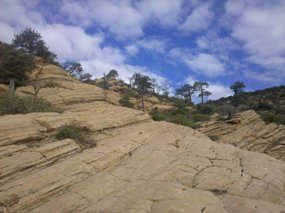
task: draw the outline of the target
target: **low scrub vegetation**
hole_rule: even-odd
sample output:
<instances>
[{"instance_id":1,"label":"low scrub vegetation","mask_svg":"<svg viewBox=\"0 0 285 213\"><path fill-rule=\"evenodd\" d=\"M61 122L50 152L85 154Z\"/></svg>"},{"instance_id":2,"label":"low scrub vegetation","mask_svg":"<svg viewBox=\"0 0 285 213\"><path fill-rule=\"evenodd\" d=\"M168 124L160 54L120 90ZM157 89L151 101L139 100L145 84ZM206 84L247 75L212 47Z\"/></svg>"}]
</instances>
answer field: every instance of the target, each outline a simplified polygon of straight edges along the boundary
<instances>
[{"instance_id":1,"label":"low scrub vegetation","mask_svg":"<svg viewBox=\"0 0 285 213\"><path fill-rule=\"evenodd\" d=\"M124 95L119 101L119 104L124 107L133 108L134 108L134 105L131 101L130 103L130 99L128 95Z\"/></svg>"},{"instance_id":2,"label":"low scrub vegetation","mask_svg":"<svg viewBox=\"0 0 285 213\"><path fill-rule=\"evenodd\" d=\"M15 95L11 96L6 93L0 93L0 115L13 114L25 114L35 112L57 112L62 113L63 111L62 109L56 106L44 99L39 97L27 96L17 96Z\"/></svg>"},{"instance_id":3,"label":"low scrub vegetation","mask_svg":"<svg viewBox=\"0 0 285 213\"><path fill-rule=\"evenodd\" d=\"M45 87L52 88L62 87L63 86L59 83L51 80L49 80L45 82Z\"/></svg>"},{"instance_id":4,"label":"low scrub vegetation","mask_svg":"<svg viewBox=\"0 0 285 213\"><path fill-rule=\"evenodd\" d=\"M56 135L56 139L60 140L67 139L72 139L83 148L88 148L96 146L96 142L88 136L88 134L90 131L89 129L83 128L76 124L71 124L69 125L65 125L60 127L58 130Z\"/></svg>"},{"instance_id":5,"label":"low scrub vegetation","mask_svg":"<svg viewBox=\"0 0 285 213\"><path fill-rule=\"evenodd\" d=\"M150 114L154 120L159 121L166 121L177 124L190 127L195 128L197 127L199 122L209 120L211 115L207 114L203 114L198 110L194 110L194 111L187 108L185 104L182 103L184 102L179 101L176 103L176 107L175 107L171 109L163 110L159 110L156 108L151 111Z\"/></svg>"}]
</instances>

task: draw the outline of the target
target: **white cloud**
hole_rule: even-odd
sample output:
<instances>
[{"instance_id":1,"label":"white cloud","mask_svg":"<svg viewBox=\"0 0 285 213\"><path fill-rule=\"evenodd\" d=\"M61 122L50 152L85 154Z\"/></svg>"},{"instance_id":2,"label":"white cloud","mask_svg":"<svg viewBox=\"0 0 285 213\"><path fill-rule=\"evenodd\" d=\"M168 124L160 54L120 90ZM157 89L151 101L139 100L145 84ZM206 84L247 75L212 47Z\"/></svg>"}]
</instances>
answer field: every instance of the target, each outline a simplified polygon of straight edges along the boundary
<instances>
[{"instance_id":1,"label":"white cloud","mask_svg":"<svg viewBox=\"0 0 285 213\"><path fill-rule=\"evenodd\" d=\"M228 86L227 88L224 84L216 83L210 83L209 86L208 90L213 94L209 97L210 100L214 100L224 97L231 96L232 94L232 92Z\"/></svg>"},{"instance_id":2,"label":"white cloud","mask_svg":"<svg viewBox=\"0 0 285 213\"><path fill-rule=\"evenodd\" d=\"M0 37L0 41L7 42L5 43L9 43L11 42L11 38L12 38L15 36L13 35L17 33L17 30L12 27L8 24L1 21L0 22L0 26L1 32ZM4 32L6 33L1 33Z\"/></svg>"},{"instance_id":3,"label":"white cloud","mask_svg":"<svg viewBox=\"0 0 285 213\"><path fill-rule=\"evenodd\" d=\"M87 34L84 30L79 27L68 26L59 24L54 25L49 25L41 31L43 35L44 39L53 51L57 53L61 61L68 60L72 60L79 61L82 65L85 71L89 72L95 77L102 77L103 73L107 73L112 69L118 70L120 78L128 82L132 74L136 72L140 72L155 78L160 82L166 79L141 66L136 66L126 63L126 56L120 49L109 46L103 45L104 37L101 35L91 35ZM129 51L132 51L132 47L129 47Z\"/></svg>"},{"instance_id":4,"label":"white cloud","mask_svg":"<svg viewBox=\"0 0 285 213\"><path fill-rule=\"evenodd\" d=\"M183 61L186 59L188 54L190 54L191 51L188 49L176 48L172 48L169 52L170 57L177 59L179 59Z\"/></svg>"},{"instance_id":5,"label":"white cloud","mask_svg":"<svg viewBox=\"0 0 285 213\"><path fill-rule=\"evenodd\" d=\"M209 42L205 37L201 37L197 39L196 42L197 46L201 48L202 49L210 49L210 47L211 47Z\"/></svg>"},{"instance_id":6,"label":"white cloud","mask_svg":"<svg viewBox=\"0 0 285 213\"><path fill-rule=\"evenodd\" d=\"M69 23L74 24L79 24L84 27L93 27L97 25L106 29L120 37L139 36L143 34L142 28L145 21L138 10L132 6L131 1L115 1L107 0L103 1L99 0L75 1L70 1L64 0L59 11L66 16Z\"/></svg>"},{"instance_id":7,"label":"white cloud","mask_svg":"<svg viewBox=\"0 0 285 213\"><path fill-rule=\"evenodd\" d=\"M188 16L183 24L179 26L179 29L185 31L190 32L194 32L204 30L208 28L211 23L211 22L214 17L214 13L213 13L209 3L204 3L195 8L189 16Z\"/></svg>"},{"instance_id":8,"label":"white cloud","mask_svg":"<svg viewBox=\"0 0 285 213\"><path fill-rule=\"evenodd\" d=\"M5 42L10 43L13 36L21 30L26 27L37 26L41 26L45 23L40 13L35 10L33 10L33 7L35 7L35 1L8 0L1 0L0 24L1 33L0 34L0 40Z\"/></svg>"},{"instance_id":9,"label":"white cloud","mask_svg":"<svg viewBox=\"0 0 285 213\"><path fill-rule=\"evenodd\" d=\"M126 52L130 55L133 56L137 54L139 50L138 49L136 45L129 45L125 47Z\"/></svg>"},{"instance_id":10,"label":"white cloud","mask_svg":"<svg viewBox=\"0 0 285 213\"><path fill-rule=\"evenodd\" d=\"M223 75L225 74L225 71L224 64L218 60L215 56L209 54L201 53L197 55L193 57L193 56L185 60L186 64L194 71L206 76L211 77Z\"/></svg>"},{"instance_id":11,"label":"white cloud","mask_svg":"<svg viewBox=\"0 0 285 213\"><path fill-rule=\"evenodd\" d=\"M138 40L137 42L133 42L132 44L125 46L125 50L128 54L130 56L134 56L142 49L154 54L161 54L165 53L166 50L169 45L167 41L163 39L151 38L146 38L144 39Z\"/></svg>"},{"instance_id":12,"label":"white cloud","mask_svg":"<svg viewBox=\"0 0 285 213\"><path fill-rule=\"evenodd\" d=\"M60 4L60 13L62 13L68 22L72 24L80 24L84 27L93 27L97 25L108 30L114 34L119 38L125 38L142 36L144 34L143 29L148 24L159 24L162 26L177 26L183 8L182 7L184 0L146 0L142 1L122 0L121 1L115 0L87 0L83 2L82 1L68 0L62 0L62 4Z\"/></svg>"},{"instance_id":13,"label":"white cloud","mask_svg":"<svg viewBox=\"0 0 285 213\"><path fill-rule=\"evenodd\" d=\"M245 51L249 54L248 61L261 65L266 68L278 71L281 75L285 76L285 72L284 68L285 64L285 44L284 40L285 36L285 3L283 0L269 1L260 1L254 0L250 1L242 0L240 1L228 0L226 7L226 18L229 22L228 26L232 31L232 36L242 42Z\"/></svg>"},{"instance_id":14,"label":"white cloud","mask_svg":"<svg viewBox=\"0 0 285 213\"><path fill-rule=\"evenodd\" d=\"M197 79L192 76L188 76L185 80L184 83L187 83L192 85L199 80L197 80Z\"/></svg>"},{"instance_id":15,"label":"white cloud","mask_svg":"<svg viewBox=\"0 0 285 213\"><path fill-rule=\"evenodd\" d=\"M243 72L245 73L244 74L247 78L252 79L256 81L267 83L279 84L283 82L282 81L283 78L278 75L275 74L275 72L269 72L271 71L264 72L260 72L248 70L247 70Z\"/></svg>"},{"instance_id":16,"label":"white cloud","mask_svg":"<svg viewBox=\"0 0 285 213\"><path fill-rule=\"evenodd\" d=\"M198 53L194 50L186 48L174 48L169 51L169 55L172 59L171 62L174 59L184 63L189 67L191 71L211 78L225 75L230 74L226 72L226 66L217 56L213 54L203 53Z\"/></svg>"},{"instance_id":17,"label":"white cloud","mask_svg":"<svg viewBox=\"0 0 285 213\"><path fill-rule=\"evenodd\" d=\"M153 39L143 39L137 42L137 46L145 49L151 52L162 53L164 53L166 49L167 45L166 41L165 41L161 39L157 39L151 38Z\"/></svg>"},{"instance_id":18,"label":"white cloud","mask_svg":"<svg viewBox=\"0 0 285 213\"><path fill-rule=\"evenodd\" d=\"M153 22L157 22L162 25L167 26L175 26L177 25L183 8L182 7L184 0L174 0L176 1L170 0L146 0L138 2L137 6L143 17L147 20Z\"/></svg>"},{"instance_id":19,"label":"white cloud","mask_svg":"<svg viewBox=\"0 0 285 213\"><path fill-rule=\"evenodd\" d=\"M108 51L110 54L110 50L105 49L100 46L104 38L100 35L90 35L86 34L82 28L73 26L69 26L60 24L54 24L52 25L48 25L41 29L40 28L40 32L52 51L57 53L60 60L76 60L89 59L95 57L100 58L102 57L102 53ZM114 50L110 55L117 55L120 53L114 54Z\"/></svg>"},{"instance_id":20,"label":"white cloud","mask_svg":"<svg viewBox=\"0 0 285 213\"><path fill-rule=\"evenodd\" d=\"M37 11L33 9L35 7L36 3L35 1L7 0L1 0L1 9L0 18L1 22L7 23L11 24L15 28L20 28L24 26L31 26L35 24L38 25L45 23L40 13Z\"/></svg>"}]
</instances>

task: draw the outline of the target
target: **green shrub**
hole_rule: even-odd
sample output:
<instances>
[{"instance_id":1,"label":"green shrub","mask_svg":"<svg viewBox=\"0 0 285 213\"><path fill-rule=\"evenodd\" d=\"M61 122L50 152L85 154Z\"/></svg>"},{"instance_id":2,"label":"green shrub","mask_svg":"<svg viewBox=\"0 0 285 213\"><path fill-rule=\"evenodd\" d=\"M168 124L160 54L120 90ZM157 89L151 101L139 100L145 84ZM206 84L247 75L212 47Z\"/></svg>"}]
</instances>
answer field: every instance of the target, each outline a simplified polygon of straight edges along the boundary
<instances>
[{"instance_id":1,"label":"green shrub","mask_svg":"<svg viewBox=\"0 0 285 213\"><path fill-rule=\"evenodd\" d=\"M170 114L174 115L181 114L185 115L189 114L188 110L185 108L178 108L176 109Z\"/></svg>"},{"instance_id":2,"label":"green shrub","mask_svg":"<svg viewBox=\"0 0 285 213\"><path fill-rule=\"evenodd\" d=\"M261 117L263 120L264 121L267 123L270 123L275 121L275 117L273 113L271 112L265 112L261 114Z\"/></svg>"},{"instance_id":3,"label":"green shrub","mask_svg":"<svg viewBox=\"0 0 285 213\"><path fill-rule=\"evenodd\" d=\"M219 136L215 135L208 135L209 138L213 141L218 141L220 139Z\"/></svg>"},{"instance_id":4,"label":"green shrub","mask_svg":"<svg viewBox=\"0 0 285 213\"><path fill-rule=\"evenodd\" d=\"M248 95L245 93L241 93L237 95L235 95L232 97L230 102L233 106L238 107L239 105L243 105L246 104L246 103L248 99Z\"/></svg>"},{"instance_id":5,"label":"green shrub","mask_svg":"<svg viewBox=\"0 0 285 213\"><path fill-rule=\"evenodd\" d=\"M187 126L192 126L193 124L193 122L184 115L180 114L178 114L176 115L171 118L170 119L169 121L176 124Z\"/></svg>"},{"instance_id":6,"label":"green shrub","mask_svg":"<svg viewBox=\"0 0 285 213\"><path fill-rule=\"evenodd\" d=\"M124 107L133 108L134 108L134 105L131 101L130 103L130 99L129 96L125 95L119 100L119 104Z\"/></svg>"},{"instance_id":7,"label":"green shrub","mask_svg":"<svg viewBox=\"0 0 285 213\"><path fill-rule=\"evenodd\" d=\"M158 113L153 114L152 116L153 120L158 121L168 120L167 119L167 117L161 113L158 112Z\"/></svg>"},{"instance_id":8,"label":"green shrub","mask_svg":"<svg viewBox=\"0 0 285 213\"><path fill-rule=\"evenodd\" d=\"M272 104L264 102L259 102L255 108L255 110L270 111L274 109L274 106Z\"/></svg>"},{"instance_id":9,"label":"green shrub","mask_svg":"<svg viewBox=\"0 0 285 213\"><path fill-rule=\"evenodd\" d=\"M212 140L214 141L218 141L219 139L220 138L216 135L209 135L208 137Z\"/></svg>"},{"instance_id":10,"label":"green shrub","mask_svg":"<svg viewBox=\"0 0 285 213\"><path fill-rule=\"evenodd\" d=\"M224 105L223 105L219 107L218 108L217 110L220 116L226 119L230 119L235 115L237 111L235 107L231 105L227 104L226 104Z\"/></svg>"},{"instance_id":11,"label":"green shrub","mask_svg":"<svg viewBox=\"0 0 285 213\"><path fill-rule=\"evenodd\" d=\"M279 114L275 115L275 122L281 124L285 125L285 114Z\"/></svg>"},{"instance_id":12,"label":"green shrub","mask_svg":"<svg viewBox=\"0 0 285 213\"><path fill-rule=\"evenodd\" d=\"M15 95L11 97L6 93L1 94L0 92L0 115L13 114L25 114L35 112L57 112L61 113L64 111L60 108L55 106L51 103L42 98L38 97L30 96L26 96L20 97Z\"/></svg>"},{"instance_id":13,"label":"green shrub","mask_svg":"<svg viewBox=\"0 0 285 213\"><path fill-rule=\"evenodd\" d=\"M242 112L252 109L249 105L240 105L235 109L239 112Z\"/></svg>"},{"instance_id":14,"label":"green shrub","mask_svg":"<svg viewBox=\"0 0 285 213\"><path fill-rule=\"evenodd\" d=\"M158 108L153 108L155 109L152 109L150 113L149 113L153 120L158 121L167 120L167 117L162 113L158 111Z\"/></svg>"},{"instance_id":15,"label":"green shrub","mask_svg":"<svg viewBox=\"0 0 285 213\"><path fill-rule=\"evenodd\" d=\"M109 90L110 86L110 85L106 80L102 80L104 81L101 81L95 84L97 86L105 90Z\"/></svg>"},{"instance_id":16,"label":"green shrub","mask_svg":"<svg viewBox=\"0 0 285 213\"><path fill-rule=\"evenodd\" d=\"M197 105L197 110L200 111L201 114L205 114L210 115L214 113L215 109L215 107L213 105L209 104L199 104L201 105Z\"/></svg>"},{"instance_id":17,"label":"green shrub","mask_svg":"<svg viewBox=\"0 0 285 213\"><path fill-rule=\"evenodd\" d=\"M192 117L193 121L196 122L206 121L210 119L210 116L205 114L193 114Z\"/></svg>"},{"instance_id":18,"label":"green shrub","mask_svg":"<svg viewBox=\"0 0 285 213\"><path fill-rule=\"evenodd\" d=\"M284 126L285 122L285 114L275 114L272 112L263 112L259 114L261 115L261 117L263 120L264 121L267 123L269 123L273 122L279 124L283 124Z\"/></svg>"},{"instance_id":19,"label":"green shrub","mask_svg":"<svg viewBox=\"0 0 285 213\"><path fill-rule=\"evenodd\" d=\"M58 87L62 87L61 84L51 80L49 80L45 82L45 87L54 88Z\"/></svg>"},{"instance_id":20,"label":"green shrub","mask_svg":"<svg viewBox=\"0 0 285 213\"><path fill-rule=\"evenodd\" d=\"M62 126L59 128L55 137L59 140L68 139L66 138L72 139L78 144L84 148L89 148L95 146L97 146L96 145L95 141L91 139L88 135L89 130L87 129L85 129L75 124L69 124L71 125L66 125Z\"/></svg>"},{"instance_id":21,"label":"green shrub","mask_svg":"<svg viewBox=\"0 0 285 213\"><path fill-rule=\"evenodd\" d=\"M14 79L16 86L20 86L25 84L28 80L27 73L33 71L31 70L35 67L35 63L32 56L27 54L22 51L18 50L14 48L10 45L2 43L0 43L0 84L5 83L3 84L8 84L10 80Z\"/></svg>"},{"instance_id":22,"label":"green shrub","mask_svg":"<svg viewBox=\"0 0 285 213\"><path fill-rule=\"evenodd\" d=\"M184 110L186 108L187 104L188 103L184 100L178 99L173 99L176 101L174 103L176 108Z\"/></svg>"}]
</instances>

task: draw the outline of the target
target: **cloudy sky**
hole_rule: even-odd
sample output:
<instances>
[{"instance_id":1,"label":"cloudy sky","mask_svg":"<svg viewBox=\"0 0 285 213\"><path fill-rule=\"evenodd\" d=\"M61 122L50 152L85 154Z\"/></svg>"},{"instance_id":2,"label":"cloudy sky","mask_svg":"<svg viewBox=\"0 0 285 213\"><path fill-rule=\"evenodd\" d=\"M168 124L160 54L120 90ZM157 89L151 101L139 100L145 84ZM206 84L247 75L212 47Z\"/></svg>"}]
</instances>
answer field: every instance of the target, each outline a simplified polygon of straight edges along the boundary
<instances>
[{"instance_id":1,"label":"cloudy sky","mask_svg":"<svg viewBox=\"0 0 285 213\"><path fill-rule=\"evenodd\" d=\"M111 69L117 69L122 79L126 80L135 72L142 72L156 78L160 82L168 80L174 89L187 82L192 83L196 81L208 81L213 94L212 99L231 94L229 87L233 82L239 80L244 81L248 91L278 85L285 83L285 0L138 0L59 0L55 1L43 0L0 0L0 40L11 44L14 33L18 33L26 27L30 27L40 32L50 49L56 53L61 62L68 60L79 61L85 70L91 73L96 77L100 77Z\"/></svg>"}]
</instances>

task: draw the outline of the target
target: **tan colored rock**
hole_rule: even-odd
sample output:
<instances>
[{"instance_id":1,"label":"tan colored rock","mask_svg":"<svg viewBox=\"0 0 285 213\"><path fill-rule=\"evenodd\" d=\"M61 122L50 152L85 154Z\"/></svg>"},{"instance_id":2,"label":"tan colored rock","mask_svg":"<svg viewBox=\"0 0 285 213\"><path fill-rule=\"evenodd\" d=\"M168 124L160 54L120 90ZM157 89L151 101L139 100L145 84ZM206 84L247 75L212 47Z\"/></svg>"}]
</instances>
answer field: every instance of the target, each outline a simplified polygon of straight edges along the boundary
<instances>
[{"instance_id":1,"label":"tan colored rock","mask_svg":"<svg viewBox=\"0 0 285 213\"><path fill-rule=\"evenodd\" d=\"M146 96L145 99L146 102L150 102L152 104L160 104L160 102L158 98L154 96Z\"/></svg>"},{"instance_id":2,"label":"tan colored rock","mask_svg":"<svg viewBox=\"0 0 285 213\"><path fill-rule=\"evenodd\" d=\"M33 80L37 79L39 81L48 82L52 81L60 85L53 88L50 87L41 89L38 95L39 96L43 97L54 104L57 105L63 106L76 103L96 101L107 101L113 104L118 104L118 100L120 99L120 95L116 93L109 91L105 91L98 87L94 85L84 84L70 76L65 72L61 69L54 65L45 65L40 73L41 65L38 65L38 68L31 74L30 78ZM17 89L16 94L21 95L34 94L33 90L31 86L25 86Z\"/></svg>"},{"instance_id":3,"label":"tan colored rock","mask_svg":"<svg viewBox=\"0 0 285 213\"><path fill-rule=\"evenodd\" d=\"M226 210L231 213L241 213L239 212L248 213L269 213L284 212L285 208L285 206L271 203L264 201L250 199L234 196L230 196L226 195L228 196L222 196L221 199Z\"/></svg>"},{"instance_id":4,"label":"tan colored rock","mask_svg":"<svg viewBox=\"0 0 285 213\"><path fill-rule=\"evenodd\" d=\"M24 172L22 171L28 172L31 167L35 167L40 166L45 164L49 164L55 161L68 155L71 155L81 150L79 147L73 140L68 139L61 141L56 141L45 144L37 148L33 148L29 149L28 147L23 145L19 145L17 150L15 149L15 145L1 147L3 151L0 154L0 184L8 180L11 180L11 176L15 176L19 175L18 172Z\"/></svg>"},{"instance_id":5,"label":"tan colored rock","mask_svg":"<svg viewBox=\"0 0 285 213\"><path fill-rule=\"evenodd\" d=\"M8 92L8 86L3 84L0 84L0 93L3 92Z\"/></svg>"},{"instance_id":6,"label":"tan colored rock","mask_svg":"<svg viewBox=\"0 0 285 213\"><path fill-rule=\"evenodd\" d=\"M19 142L28 142L30 141L44 139L46 136L42 133L46 131L46 130L47 129L39 125L36 121L29 119L29 117L21 115L7 115L5 116L1 116L0 123L0 146L12 144Z\"/></svg>"},{"instance_id":7,"label":"tan colored rock","mask_svg":"<svg viewBox=\"0 0 285 213\"><path fill-rule=\"evenodd\" d=\"M6 198L17 195L17 202L10 204L7 208L13 211L34 211L39 212L45 209L59 212L75 210L80 212L96 210L109 211L117 209L122 212L129 211L149 211L156 212L174 209L189 211L193 211L205 209L211 212L226 212L217 195L226 195L239 196L249 199L265 201L277 206L284 201L285 164L263 154L242 151L230 145L216 144L192 129L163 122L146 121L138 124L119 128L110 129L104 133L112 136L99 142L99 146L63 159L45 168L36 168L31 172L14 178L0 187L0 202L7 203ZM59 200L68 200L70 198L73 202L58 204Z\"/></svg>"},{"instance_id":8,"label":"tan colored rock","mask_svg":"<svg viewBox=\"0 0 285 213\"><path fill-rule=\"evenodd\" d=\"M203 123L203 126L198 130L209 136L217 138L219 142L229 143L242 149L258 152L265 153L275 158L285 160L285 125L267 124L261 120L260 116L253 111L247 111L237 115L236 117L230 120L222 121L211 121Z\"/></svg>"},{"instance_id":9,"label":"tan colored rock","mask_svg":"<svg viewBox=\"0 0 285 213\"><path fill-rule=\"evenodd\" d=\"M94 102L85 104L78 104L66 106L66 110L63 114L57 113L33 113L26 115L10 115L2 116L0 120L0 146L17 143L28 142L32 142L46 138L51 131L54 131L61 126L66 124L77 123L83 126L85 126L94 131L101 131L105 129L118 127L135 123L151 119L148 115L142 112L127 108L117 107L105 102L96 101L98 102Z\"/></svg>"},{"instance_id":10,"label":"tan colored rock","mask_svg":"<svg viewBox=\"0 0 285 213\"><path fill-rule=\"evenodd\" d=\"M153 122L148 115L140 111L117 106L102 100L106 97L103 90L94 86L83 84L61 73L56 67L51 66L44 69L40 76L47 79L53 78L63 86L59 88L49 88L41 90L40 95L61 106L65 109L64 113L33 113L25 115L0 116L0 211L5 212L200 212L253 212L257 209L261 211L284 211L285 201L285 163L281 161L264 154L242 150L229 144L213 142L206 136L198 131L185 127L164 122ZM88 135L97 141L97 147L82 149L74 141L69 139L58 141L53 138L61 125L74 123L90 130ZM19 89L18 93L22 95L28 92L29 87ZM232 128L225 128L225 132L233 132ZM49 71L45 69L54 69Z\"/></svg>"}]
</instances>

